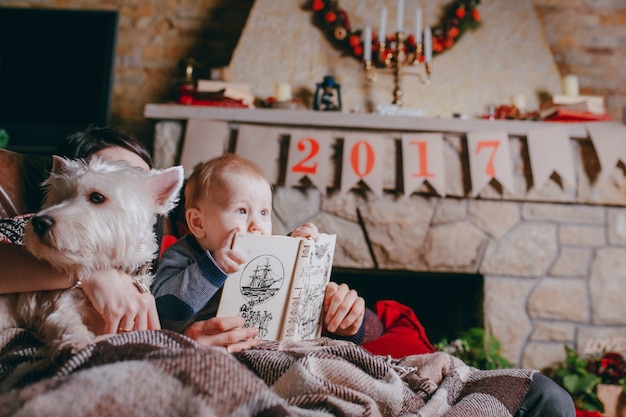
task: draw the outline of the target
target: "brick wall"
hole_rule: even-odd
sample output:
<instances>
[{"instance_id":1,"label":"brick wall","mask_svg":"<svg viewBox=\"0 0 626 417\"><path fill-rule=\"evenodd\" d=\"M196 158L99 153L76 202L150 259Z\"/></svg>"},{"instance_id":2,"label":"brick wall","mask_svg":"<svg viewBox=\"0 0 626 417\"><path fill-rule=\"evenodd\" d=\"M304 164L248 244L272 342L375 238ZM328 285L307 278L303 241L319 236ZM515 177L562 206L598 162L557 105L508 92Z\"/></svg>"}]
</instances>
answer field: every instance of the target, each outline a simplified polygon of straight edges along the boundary
<instances>
[{"instance_id":1,"label":"brick wall","mask_svg":"<svg viewBox=\"0 0 626 417\"><path fill-rule=\"evenodd\" d=\"M607 101L608 111L616 120L622 120L622 109L626 104L626 2L615 0L532 0L561 74L573 73L579 77L581 94L605 95Z\"/></svg>"},{"instance_id":2,"label":"brick wall","mask_svg":"<svg viewBox=\"0 0 626 417\"><path fill-rule=\"evenodd\" d=\"M147 142L151 142L153 124L143 118L144 103L162 101L172 97L172 90L181 71L181 60L195 56L204 66L204 70L227 64L243 27L253 0L182 0L178 1L134 0L129 1L109 0L98 2L91 0L56 0L40 1L18 0L0 0L0 6L49 7L88 9L116 9L120 11L120 20L113 103L113 124L136 134ZM611 0L532 0L561 73L573 73L579 76L582 94L598 94L606 96L610 114L619 120L626 102L626 2Z\"/></svg>"}]
</instances>

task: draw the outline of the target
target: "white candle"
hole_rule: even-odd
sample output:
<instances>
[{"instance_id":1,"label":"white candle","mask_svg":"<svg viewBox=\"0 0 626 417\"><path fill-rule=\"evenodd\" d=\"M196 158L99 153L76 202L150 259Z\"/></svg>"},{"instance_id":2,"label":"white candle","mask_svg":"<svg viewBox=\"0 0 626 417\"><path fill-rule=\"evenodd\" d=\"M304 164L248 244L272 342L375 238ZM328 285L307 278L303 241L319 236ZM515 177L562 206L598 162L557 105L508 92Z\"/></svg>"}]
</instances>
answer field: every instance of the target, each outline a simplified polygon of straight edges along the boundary
<instances>
[{"instance_id":1,"label":"white candle","mask_svg":"<svg viewBox=\"0 0 626 417\"><path fill-rule=\"evenodd\" d=\"M415 42L417 43L421 43L422 37L422 11L421 7L418 6L416 10L415 19Z\"/></svg>"},{"instance_id":2,"label":"white candle","mask_svg":"<svg viewBox=\"0 0 626 417\"><path fill-rule=\"evenodd\" d=\"M432 28L428 27L424 30L424 50L425 62L430 63L428 62L432 62L432 38L431 29Z\"/></svg>"},{"instance_id":3,"label":"white candle","mask_svg":"<svg viewBox=\"0 0 626 417\"><path fill-rule=\"evenodd\" d=\"M387 11L386 7L383 7L381 11L381 18L379 31L378 38L379 43L385 42L386 38L386 29Z\"/></svg>"},{"instance_id":4,"label":"white candle","mask_svg":"<svg viewBox=\"0 0 626 417\"><path fill-rule=\"evenodd\" d=\"M524 112L526 108L526 100L525 95L521 93L516 93L511 99L512 104L516 106L520 111L520 112Z\"/></svg>"},{"instance_id":5,"label":"white candle","mask_svg":"<svg viewBox=\"0 0 626 417\"><path fill-rule=\"evenodd\" d=\"M578 77L574 75L566 75L562 81L562 86L563 94L570 96L579 96L579 88Z\"/></svg>"},{"instance_id":6,"label":"white candle","mask_svg":"<svg viewBox=\"0 0 626 417\"><path fill-rule=\"evenodd\" d=\"M276 100L281 102L290 101L292 98L291 86L289 84L285 83L280 83L275 85L275 96Z\"/></svg>"},{"instance_id":7,"label":"white candle","mask_svg":"<svg viewBox=\"0 0 626 417\"><path fill-rule=\"evenodd\" d=\"M371 26L367 25L364 32L363 37L363 55L364 61L370 61L371 59L372 47L372 41L371 43L372 35L372 31Z\"/></svg>"},{"instance_id":8,"label":"white candle","mask_svg":"<svg viewBox=\"0 0 626 417\"><path fill-rule=\"evenodd\" d=\"M397 30L398 32L402 32L403 30L404 16L404 0L398 0L397 17Z\"/></svg>"}]
</instances>

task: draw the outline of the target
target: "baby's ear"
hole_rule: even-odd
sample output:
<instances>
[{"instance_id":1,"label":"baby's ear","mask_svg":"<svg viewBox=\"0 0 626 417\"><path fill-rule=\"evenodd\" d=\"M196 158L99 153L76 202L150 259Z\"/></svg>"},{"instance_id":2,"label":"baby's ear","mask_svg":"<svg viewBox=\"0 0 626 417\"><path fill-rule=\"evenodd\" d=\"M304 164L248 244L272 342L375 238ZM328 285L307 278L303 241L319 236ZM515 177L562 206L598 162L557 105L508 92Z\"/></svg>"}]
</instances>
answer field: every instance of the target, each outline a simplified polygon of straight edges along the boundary
<instances>
[{"instance_id":1,"label":"baby's ear","mask_svg":"<svg viewBox=\"0 0 626 417\"><path fill-rule=\"evenodd\" d=\"M191 233L197 238L201 239L205 237L205 231L203 225L202 219L202 214L200 210L196 208L189 208L185 213L185 215L187 226Z\"/></svg>"},{"instance_id":2,"label":"baby's ear","mask_svg":"<svg viewBox=\"0 0 626 417\"><path fill-rule=\"evenodd\" d=\"M179 192L183 184L184 176L183 166L176 166L167 169L150 171L148 182L155 202L158 209L156 213L164 215L170 212L174 207L180 196Z\"/></svg>"}]
</instances>

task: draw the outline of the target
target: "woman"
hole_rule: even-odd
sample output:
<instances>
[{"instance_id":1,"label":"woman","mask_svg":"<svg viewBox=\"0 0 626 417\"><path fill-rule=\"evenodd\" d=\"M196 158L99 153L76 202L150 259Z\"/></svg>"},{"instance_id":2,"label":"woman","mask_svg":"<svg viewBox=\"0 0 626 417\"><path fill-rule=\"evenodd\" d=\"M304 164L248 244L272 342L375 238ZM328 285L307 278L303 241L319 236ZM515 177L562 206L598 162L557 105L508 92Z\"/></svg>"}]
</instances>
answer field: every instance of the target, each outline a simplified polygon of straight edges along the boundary
<instances>
[{"instance_id":1,"label":"woman","mask_svg":"<svg viewBox=\"0 0 626 417\"><path fill-rule=\"evenodd\" d=\"M80 287L105 321L104 334L110 334L130 330L161 329L153 296L137 290L131 277L117 269L108 269L96 273ZM131 135L117 129L93 127L69 136L58 151L59 155L71 158L88 159L95 156L105 159L127 161L132 165L148 170L154 167L149 152L141 142ZM22 245L0 241L0 289L0 293L7 293L67 289L74 285L65 275L53 269L50 265L35 258L26 251ZM255 329L242 328L242 319L235 316L199 322L188 334L203 344L209 346L232 346L231 350L236 351L258 344ZM158 238L162 236L162 218L156 228ZM23 228L25 221L18 221L13 224Z\"/></svg>"}]
</instances>

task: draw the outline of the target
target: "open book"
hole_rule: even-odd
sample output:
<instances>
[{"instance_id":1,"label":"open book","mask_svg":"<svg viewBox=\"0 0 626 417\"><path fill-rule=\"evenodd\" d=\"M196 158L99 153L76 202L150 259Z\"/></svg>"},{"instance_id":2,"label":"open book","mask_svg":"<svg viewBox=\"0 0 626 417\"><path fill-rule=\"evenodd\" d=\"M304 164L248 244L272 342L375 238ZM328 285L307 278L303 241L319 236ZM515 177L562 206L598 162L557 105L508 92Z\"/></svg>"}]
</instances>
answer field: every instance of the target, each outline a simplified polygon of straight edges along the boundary
<instances>
[{"instance_id":1,"label":"open book","mask_svg":"<svg viewBox=\"0 0 626 417\"><path fill-rule=\"evenodd\" d=\"M317 242L309 239L277 235L267 236L244 234L237 234L233 247L241 252L248 259L237 272L229 275L223 288L217 316L241 316L245 319L246 327L256 326L259 330L259 336L265 340L302 340L318 337L321 333L321 316L326 284L329 282L335 247L336 235L321 234Z\"/></svg>"}]
</instances>

